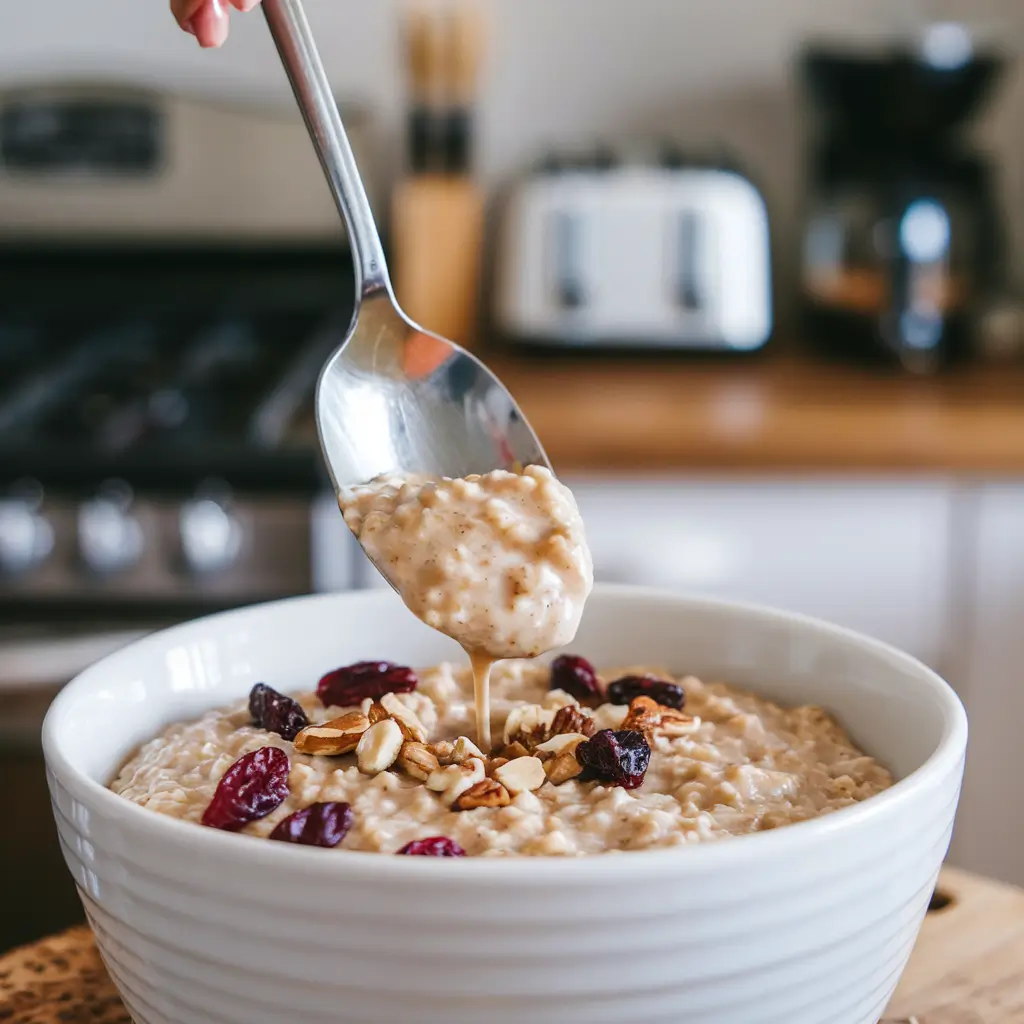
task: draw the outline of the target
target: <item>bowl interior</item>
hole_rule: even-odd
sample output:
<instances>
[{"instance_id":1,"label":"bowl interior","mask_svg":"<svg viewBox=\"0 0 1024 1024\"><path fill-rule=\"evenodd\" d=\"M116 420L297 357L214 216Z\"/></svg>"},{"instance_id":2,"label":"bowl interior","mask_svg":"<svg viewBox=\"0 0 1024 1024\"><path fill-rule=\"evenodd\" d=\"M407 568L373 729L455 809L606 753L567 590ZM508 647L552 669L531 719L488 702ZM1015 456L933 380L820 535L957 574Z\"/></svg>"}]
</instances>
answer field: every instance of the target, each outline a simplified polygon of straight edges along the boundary
<instances>
[{"instance_id":1,"label":"bowl interior","mask_svg":"<svg viewBox=\"0 0 1024 1024\"><path fill-rule=\"evenodd\" d=\"M98 662L65 688L51 709L43 732L49 757L105 786L132 750L174 721L188 720L243 697L258 680L285 692L312 688L325 671L356 660L387 659L417 666L466 658L459 647L416 620L391 591L295 599L222 614L158 633ZM952 731L962 728L962 709L952 691L924 666L886 646L832 626L784 613L620 587L597 587L572 650L607 668L643 663L751 689L785 704L820 703L835 714L863 750L881 759L900 779L921 766Z\"/></svg>"}]
</instances>

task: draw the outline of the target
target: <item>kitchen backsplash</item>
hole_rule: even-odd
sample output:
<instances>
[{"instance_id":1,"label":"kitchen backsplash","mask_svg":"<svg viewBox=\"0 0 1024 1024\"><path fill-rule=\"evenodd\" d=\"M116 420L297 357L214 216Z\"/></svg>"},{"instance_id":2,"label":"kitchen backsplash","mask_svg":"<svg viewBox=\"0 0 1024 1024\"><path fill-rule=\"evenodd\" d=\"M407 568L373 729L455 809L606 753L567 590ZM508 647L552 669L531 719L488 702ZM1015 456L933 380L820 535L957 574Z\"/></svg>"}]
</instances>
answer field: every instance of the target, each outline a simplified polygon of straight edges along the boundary
<instances>
[{"instance_id":1,"label":"kitchen backsplash","mask_svg":"<svg viewBox=\"0 0 1024 1024\"><path fill-rule=\"evenodd\" d=\"M765 191L775 223L781 293L793 278L793 232L799 200L799 139L791 57L802 39L824 35L858 39L877 38L899 28L899 15L919 9L934 17L966 17L1019 52L1024 52L1024 7L1019 0L949 0L929 4L876 0L630 0L483 0L491 25L478 135L478 165L487 184L495 185L545 149L666 132L683 142L722 143L736 153ZM222 54L204 53L172 26L166 0L51 0L46 3L20 4L0 37L0 79L111 75L231 99L288 102L287 87L261 18L237 18L232 40ZM308 8L333 78L345 99L365 100L374 110L385 152L396 156L404 101L397 31L399 0L308 0ZM1019 277L1024 275L1024 68L1018 67L1001 89L982 127L983 139L999 158Z\"/></svg>"}]
</instances>

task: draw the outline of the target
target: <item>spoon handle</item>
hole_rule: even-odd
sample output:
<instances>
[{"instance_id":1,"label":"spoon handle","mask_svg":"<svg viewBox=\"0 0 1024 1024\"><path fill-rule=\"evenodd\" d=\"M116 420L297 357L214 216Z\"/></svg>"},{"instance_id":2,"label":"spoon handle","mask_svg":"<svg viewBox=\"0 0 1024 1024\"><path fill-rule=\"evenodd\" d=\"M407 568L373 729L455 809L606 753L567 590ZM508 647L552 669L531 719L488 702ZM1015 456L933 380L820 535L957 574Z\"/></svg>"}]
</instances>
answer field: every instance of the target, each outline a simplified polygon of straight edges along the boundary
<instances>
[{"instance_id":1,"label":"spoon handle","mask_svg":"<svg viewBox=\"0 0 1024 1024\"><path fill-rule=\"evenodd\" d=\"M388 274L382 246L364 186L329 83L300 0L264 0L263 8L268 25L338 208L347 224L357 271L357 294L360 299L375 292L388 289Z\"/></svg>"}]
</instances>

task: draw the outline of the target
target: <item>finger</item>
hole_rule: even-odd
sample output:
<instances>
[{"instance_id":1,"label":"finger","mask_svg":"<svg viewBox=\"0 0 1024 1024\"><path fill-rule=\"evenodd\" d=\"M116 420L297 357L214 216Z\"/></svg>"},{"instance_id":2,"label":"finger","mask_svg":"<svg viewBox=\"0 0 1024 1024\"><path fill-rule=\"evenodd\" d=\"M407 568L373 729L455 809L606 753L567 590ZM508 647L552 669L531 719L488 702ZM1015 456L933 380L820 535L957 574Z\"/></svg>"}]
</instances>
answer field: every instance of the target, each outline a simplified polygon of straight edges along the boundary
<instances>
[{"instance_id":1,"label":"finger","mask_svg":"<svg viewBox=\"0 0 1024 1024\"><path fill-rule=\"evenodd\" d=\"M171 0L171 9L172 13L179 25L183 28L189 23L197 12L203 5L206 0Z\"/></svg>"},{"instance_id":2,"label":"finger","mask_svg":"<svg viewBox=\"0 0 1024 1024\"><path fill-rule=\"evenodd\" d=\"M243 12L247 12L252 10L259 4L260 0L229 0L232 6L238 10Z\"/></svg>"},{"instance_id":3,"label":"finger","mask_svg":"<svg viewBox=\"0 0 1024 1024\"><path fill-rule=\"evenodd\" d=\"M221 46L227 38L229 26L228 14L221 0L205 0L198 9L192 19L192 25L200 45L205 48L215 48Z\"/></svg>"}]
</instances>

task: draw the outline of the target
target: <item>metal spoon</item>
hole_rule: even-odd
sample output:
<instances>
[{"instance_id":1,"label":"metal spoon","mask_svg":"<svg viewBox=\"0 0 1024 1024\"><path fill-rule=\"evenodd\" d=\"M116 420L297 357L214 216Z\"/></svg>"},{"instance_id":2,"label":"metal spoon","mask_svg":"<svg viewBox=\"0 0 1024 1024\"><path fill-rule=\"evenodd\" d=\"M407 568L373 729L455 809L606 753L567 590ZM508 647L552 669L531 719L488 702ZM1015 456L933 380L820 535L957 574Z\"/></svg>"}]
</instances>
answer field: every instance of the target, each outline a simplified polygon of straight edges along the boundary
<instances>
[{"instance_id":1,"label":"metal spoon","mask_svg":"<svg viewBox=\"0 0 1024 1024\"><path fill-rule=\"evenodd\" d=\"M367 482L380 474L407 473L456 477L535 464L550 466L543 448L506 388L479 360L455 344L423 330L402 311L395 299L371 208L300 0L263 0L265 16L335 200L347 226L356 268L356 308L346 337L322 369L316 392L316 417L322 450L336 489Z\"/></svg>"}]
</instances>

